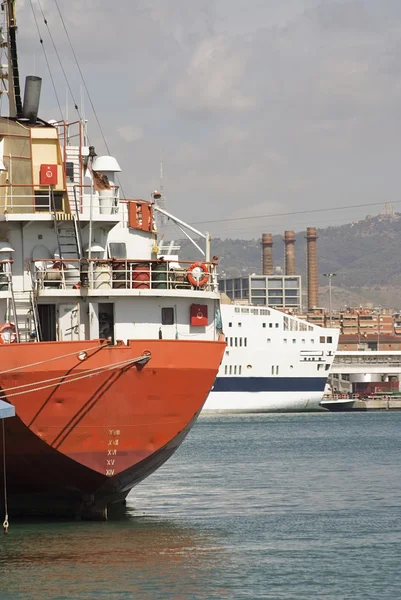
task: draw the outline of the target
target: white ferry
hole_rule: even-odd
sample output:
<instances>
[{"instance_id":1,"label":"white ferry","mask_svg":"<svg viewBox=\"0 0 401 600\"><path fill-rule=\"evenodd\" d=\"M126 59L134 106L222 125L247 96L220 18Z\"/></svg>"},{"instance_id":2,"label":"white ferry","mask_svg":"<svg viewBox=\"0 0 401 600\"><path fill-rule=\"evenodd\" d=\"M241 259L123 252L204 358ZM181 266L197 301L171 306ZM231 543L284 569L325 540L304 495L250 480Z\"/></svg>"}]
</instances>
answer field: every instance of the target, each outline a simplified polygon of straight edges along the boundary
<instances>
[{"instance_id":1,"label":"white ferry","mask_svg":"<svg viewBox=\"0 0 401 600\"><path fill-rule=\"evenodd\" d=\"M240 304L221 304L223 328L226 337L227 347L213 388L202 411L256 412L289 412L322 410L320 404L337 347L339 335L338 329L320 327L284 313L273 308Z\"/></svg>"}]
</instances>

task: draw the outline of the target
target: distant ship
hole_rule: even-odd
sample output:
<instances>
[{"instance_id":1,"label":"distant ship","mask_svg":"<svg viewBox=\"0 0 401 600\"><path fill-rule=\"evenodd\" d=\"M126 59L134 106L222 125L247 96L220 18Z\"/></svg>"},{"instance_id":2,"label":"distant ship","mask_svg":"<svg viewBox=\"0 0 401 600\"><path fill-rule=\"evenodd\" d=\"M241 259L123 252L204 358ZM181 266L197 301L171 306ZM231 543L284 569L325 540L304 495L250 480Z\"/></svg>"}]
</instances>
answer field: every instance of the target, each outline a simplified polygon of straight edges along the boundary
<instances>
[{"instance_id":1,"label":"distant ship","mask_svg":"<svg viewBox=\"0 0 401 600\"><path fill-rule=\"evenodd\" d=\"M241 304L222 304L221 308L224 331L226 335L227 346L222 364L211 392L204 406L203 412L216 411L243 412L286 412L323 410L320 406L338 342L339 330L317 326L269 307L247 305Z\"/></svg>"},{"instance_id":2,"label":"distant ship","mask_svg":"<svg viewBox=\"0 0 401 600\"><path fill-rule=\"evenodd\" d=\"M2 83L9 100L9 116L0 116L0 314L5 316L0 328L0 466L0 504L7 504L10 515L56 515L105 520L109 506L124 501L131 488L159 468L178 448L194 424L215 379L225 347L216 318L219 305L215 262L210 260L210 241L208 237L202 262L174 265L158 256L158 237L155 215L164 211L154 202L160 194L155 193L147 200L122 198L116 181L120 168L114 156L98 156L88 141L86 120L80 118L74 123L47 121L38 118L41 78L28 76L22 104L17 58L15 0L2 2L6 40L1 46L8 55L8 74L3 64Z\"/></svg>"}]
</instances>

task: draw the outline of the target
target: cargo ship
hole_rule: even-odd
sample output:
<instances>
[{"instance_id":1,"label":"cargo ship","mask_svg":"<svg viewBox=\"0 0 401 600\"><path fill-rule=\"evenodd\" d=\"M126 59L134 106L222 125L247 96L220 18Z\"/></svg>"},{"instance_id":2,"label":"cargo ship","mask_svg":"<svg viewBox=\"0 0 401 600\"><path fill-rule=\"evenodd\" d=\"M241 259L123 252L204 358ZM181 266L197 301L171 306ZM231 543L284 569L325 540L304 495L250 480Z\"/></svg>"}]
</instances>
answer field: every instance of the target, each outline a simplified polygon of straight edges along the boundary
<instances>
[{"instance_id":1,"label":"cargo ship","mask_svg":"<svg viewBox=\"0 0 401 600\"><path fill-rule=\"evenodd\" d=\"M10 517L32 515L106 519L109 507L123 502L131 489L161 466L178 448L197 419L215 379L226 346L220 327L216 262L210 259L210 237L204 233L205 246L198 262L175 264L159 256L156 214L162 214L184 228L190 227L158 206L156 191L146 199L123 198L118 182L119 164L112 155L98 155L89 141L86 121L46 121L38 117L41 80L38 76L27 76L23 100L20 91L16 36L16 1L3 2L5 40L2 47L8 56L8 72L1 78L9 103L9 115L0 117L0 313L4 319L0 326L0 505L7 506Z\"/></svg>"}]
</instances>

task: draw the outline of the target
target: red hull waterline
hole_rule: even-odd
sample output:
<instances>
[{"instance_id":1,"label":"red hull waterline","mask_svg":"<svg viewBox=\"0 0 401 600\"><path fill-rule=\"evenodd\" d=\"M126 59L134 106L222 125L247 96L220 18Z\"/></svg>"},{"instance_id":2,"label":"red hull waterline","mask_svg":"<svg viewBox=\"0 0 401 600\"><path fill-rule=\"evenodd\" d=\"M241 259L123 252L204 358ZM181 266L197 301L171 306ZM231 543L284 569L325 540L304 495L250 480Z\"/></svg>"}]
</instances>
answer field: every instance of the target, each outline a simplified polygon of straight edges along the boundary
<instances>
[{"instance_id":1,"label":"red hull waterline","mask_svg":"<svg viewBox=\"0 0 401 600\"><path fill-rule=\"evenodd\" d=\"M131 340L127 344L111 345L93 341L25 343L0 346L0 371L1 399L15 406L17 416L5 419L6 465L8 512L14 516L57 516L89 518L106 518L108 506L124 500L131 489L161 466L176 450L190 430L202 408L215 379L225 348L225 342L181 340ZM0 473L3 478L3 469L1 460Z\"/></svg>"}]
</instances>

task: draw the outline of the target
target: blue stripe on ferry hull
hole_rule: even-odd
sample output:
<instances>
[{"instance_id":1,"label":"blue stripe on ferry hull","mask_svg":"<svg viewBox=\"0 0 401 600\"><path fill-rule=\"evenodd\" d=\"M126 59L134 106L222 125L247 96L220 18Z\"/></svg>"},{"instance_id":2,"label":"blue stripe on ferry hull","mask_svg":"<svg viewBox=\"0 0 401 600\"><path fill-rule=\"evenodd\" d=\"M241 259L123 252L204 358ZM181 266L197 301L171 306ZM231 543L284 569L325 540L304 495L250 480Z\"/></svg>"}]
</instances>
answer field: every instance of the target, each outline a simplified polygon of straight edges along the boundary
<instances>
[{"instance_id":1,"label":"blue stripe on ferry hull","mask_svg":"<svg viewBox=\"0 0 401 600\"><path fill-rule=\"evenodd\" d=\"M323 392L327 381L327 377L319 378L306 377L304 378L278 377L218 377L215 381L212 391L221 392Z\"/></svg>"}]
</instances>

